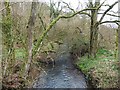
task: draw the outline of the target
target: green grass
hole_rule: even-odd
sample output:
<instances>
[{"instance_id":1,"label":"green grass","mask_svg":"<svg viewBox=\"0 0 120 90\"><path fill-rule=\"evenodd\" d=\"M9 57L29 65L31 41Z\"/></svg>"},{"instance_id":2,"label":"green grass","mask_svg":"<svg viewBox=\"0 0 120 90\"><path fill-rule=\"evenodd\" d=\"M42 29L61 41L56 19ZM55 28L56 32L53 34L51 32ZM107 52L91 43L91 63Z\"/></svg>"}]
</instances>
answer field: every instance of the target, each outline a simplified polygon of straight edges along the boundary
<instances>
[{"instance_id":1,"label":"green grass","mask_svg":"<svg viewBox=\"0 0 120 90\"><path fill-rule=\"evenodd\" d=\"M92 83L97 87L106 88L110 88L117 87L118 81L118 66L117 64L118 60L114 58L114 53L105 49L100 49L97 54L97 57L95 58L89 58L88 60L87 56L85 56L78 58L78 62L76 62L77 66L83 71L84 74L85 72L86 76L89 76L89 79L92 79Z\"/></svg>"},{"instance_id":2,"label":"green grass","mask_svg":"<svg viewBox=\"0 0 120 90\"><path fill-rule=\"evenodd\" d=\"M18 59L22 59L26 57L26 53L24 49L20 48L16 48L18 49L15 49L15 58Z\"/></svg>"}]
</instances>

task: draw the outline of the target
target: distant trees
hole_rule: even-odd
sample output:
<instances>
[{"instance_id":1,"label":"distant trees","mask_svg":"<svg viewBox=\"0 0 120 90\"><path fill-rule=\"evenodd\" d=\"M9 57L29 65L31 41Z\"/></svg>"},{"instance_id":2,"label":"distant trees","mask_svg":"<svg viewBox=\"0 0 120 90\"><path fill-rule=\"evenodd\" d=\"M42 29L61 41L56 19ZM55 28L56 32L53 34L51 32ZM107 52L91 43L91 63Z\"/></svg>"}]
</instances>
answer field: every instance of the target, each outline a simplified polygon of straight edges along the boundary
<instances>
[{"instance_id":1,"label":"distant trees","mask_svg":"<svg viewBox=\"0 0 120 90\"><path fill-rule=\"evenodd\" d=\"M25 58L22 63L23 67L22 75L24 72L25 79L28 77L31 63L35 56L40 50L41 45L45 38L47 34L51 29L59 20L64 18L65 19L71 18L77 15L81 15L81 14L89 16L90 18L91 23L90 24L90 37L89 56L95 57L98 47L98 33L99 27L101 24L108 23L116 23L120 22L119 20L109 21L103 21L104 17L107 15L115 17L119 17L119 16L112 14L107 13L119 2L112 3L114 4L108 6L108 10L107 8L103 13L99 13L100 8L101 8L104 3L100 3L100 0L95 0L95 3L92 2L92 0L89 0L89 7L86 8L78 11L76 11L70 7L68 3L63 2L67 7L70 11L66 13L65 13L61 10L65 7L61 7L61 2L58 2L57 5L55 3L51 2L49 8L49 12L47 12L51 15L48 15L50 21L47 26L46 24L45 26L44 18L44 14L43 16L42 11L40 12L37 12L38 1L37 0L33 0L31 5L30 11L30 15L29 16L27 12L26 18L23 14L23 19L21 14L21 17L20 15L21 13L18 14L16 11L17 11L16 7L13 7L16 9L15 11L11 11L14 9L10 6L13 5L9 2L4 2L3 4L4 8L0 10L1 13L2 11L2 32L3 38L2 36L3 42L3 55L4 53L3 62L3 76L5 76L13 73L13 67L15 67L15 63L18 62L20 62L20 60L16 60L16 54L15 56L16 47L19 48L17 45L16 43L21 44L24 46L22 47L21 45L20 49L22 48L23 49L24 48L27 53ZM42 28L37 28L37 29L40 33L34 38L38 40L35 40L35 44L33 44L34 39L33 34L35 27L36 20L37 16L40 20L40 23L42 27ZM117 34L116 43L117 41L116 46L117 48L119 45L118 34L120 30L118 28L116 36ZM57 41L53 41L56 43L60 45L63 42ZM98 14L100 14L102 15L99 21L98 20ZM83 30L80 30L78 25L79 34L80 32L81 34ZM15 17L11 15L15 15L12 13L16 13L16 17ZM39 27L39 19L37 22L37 23ZM42 14L40 15L38 15L38 13ZM23 4L18 4L18 3L16 4L21 5ZM17 15L19 16L20 18L17 17ZM87 12L90 11L90 13ZM27 27L26 25L27 23Z\"/></svg>"},{"instance_id":2,"label":"distant trees","mask_svg":"<svg viewBox=\"0 0 120 90\"><path fill-rule=\"evenodd\" d=\"M107 15L117 17L119 17L113 14L108 14L108 12L119 2L117 1L111 5L108 6L110 7L103 12L104 13L99 13L100 8L101 8L104 3L104 2L100 4L100 0L96 0L94 4L93 4L92 0L89 0L89 7L79 11L75 12L74 9L73 9L66 3L65 3L69 9L73 11L74 12L68 15L58 15L54 20L53 18L53 22L52 20L49 26L48 24L48 27L41 37L40 38L37 43L34 49L33 54L34 55L44 37L47 33L58 20L62 18L71 18L78 14L83 14L89 16L91 19L90 35L90 45L89 52L89 56L96 57L96 55L98 47L98 35L99 25L106 23L115 23L120 22L119 20L109 21L103 21L104 17ZM102 15L99 21L97 21L98 17L98 14L102 14ZM86 12L88 11L92 12L90 14ZM52 9L54 8L52 7L51 7Z\"/></svg>"},{"instance_id":3,"label":"distant trees","mask_svg":"<svg viewBox=\"0 0 120 90\"><path fill-rule=\"evenodd\" d=\"M61 2L55 3L50 0L50 15L51 21L58 16L59 16L62 10L62 7L60 10L61 5L60 7Z\"/></svg>"}]
</instances>

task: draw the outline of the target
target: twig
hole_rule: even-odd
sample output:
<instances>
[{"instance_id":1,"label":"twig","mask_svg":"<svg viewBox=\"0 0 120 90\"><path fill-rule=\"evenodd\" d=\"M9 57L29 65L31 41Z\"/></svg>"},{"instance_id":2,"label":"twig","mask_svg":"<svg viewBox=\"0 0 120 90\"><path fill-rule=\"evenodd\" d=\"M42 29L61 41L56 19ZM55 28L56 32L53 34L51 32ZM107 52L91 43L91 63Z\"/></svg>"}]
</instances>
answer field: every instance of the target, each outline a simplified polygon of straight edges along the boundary
<instances>
[{"instance_id":1,"label":"twig","mask_svg":"<svg viewBox=\"0 0 120 90\"><path fill-rule=\"evenodd\" d=\"M107 13L106 15L117 17L120 17L120 16L113 14ZM97 13L100 14L104 14L102 13Z\"/></svg>"},{"instance_id":2,"label":"twig","mask_svg":"<svg viewBox=\"0 0 120 90\"><path fill-rule=\"evenodd\" d=\"M67 5L67 7L75 13L74 9L69 6L69 4L63 1L63 3Z\"/></svg>"},{"instance_id":3,"label":"twig","mask_svg":"<svg viewBox=\"0 0 120 90\"><path fill-rule=\"evenodd\" d=\"M36 42L36 46L33 47L33 52L32 54L33 58L35 54L36 54L41 43L45 37L46 35L50 30L53 26L55 24L56 24L57 21L62 18L69 18L73 17L78 14L81 14L85 11L93 10L97 10L97 8L86 8L88 9L84 9L74 13L68 16L62 15L59 16L53 20L43 33L39 38L37 44ZM99 8L99 7L98 6L98 8Z\"/></svg>"},{"instance_id":4,"label":"twig","mask_svg":"<svg viewBox=\"0 0 120 90\"><path fill-rule=\"evenodd\" d=\"M118 22L120 22L119 20L116 20L112 21L104 21L99 24L108 23L116 23L118 26Z\"/></svg>"},{"instance_id":5,"label":"twig","mask_svg":"<svg viewBox=\"0 0 120 90\"><path fill-rule=\"evenodd\" d=\"M0 12L7 8L8 6L9 8L9 5L7 5L7 6L1 9ZM10 6L16 4L17 3L14 3L10 5Z\"/></svg>"},{"instance_id":6,"label":"twig","mask_svg":"<svg viewBox=\"0 0 120 90\"><path fill-rule=\"evenodd\" d=\"M38 16L41 22L44 29L45 31L46 29L46 25L45 27L44 22L39 14L38 15Z\"/></svg>"}]
</instances>

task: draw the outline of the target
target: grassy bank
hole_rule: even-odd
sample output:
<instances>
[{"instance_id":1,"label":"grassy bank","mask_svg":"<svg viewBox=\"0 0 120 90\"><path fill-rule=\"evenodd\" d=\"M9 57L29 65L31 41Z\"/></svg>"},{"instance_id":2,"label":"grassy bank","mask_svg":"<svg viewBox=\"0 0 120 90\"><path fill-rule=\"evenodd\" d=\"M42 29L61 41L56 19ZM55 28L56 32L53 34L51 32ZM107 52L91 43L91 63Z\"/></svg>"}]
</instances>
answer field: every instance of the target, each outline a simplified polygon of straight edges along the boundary
<instances>
[{"instance_id":1,"label":"grassy bank","mask_svg":"<svg viewBox=\"0 0 120 90\"><path fill-rule=\"evenodd\" d=\"M88 58L87 56L79 57L76 63L76 65L77 65L79 69L81 69L84 74L89 78L87 79L90 79L93 85L94 86L98 88L114 88L118 87L118 60L114 58L114 53L111 51L109 51L105 49L100 49L97 54L97 57L93 59L94 58Z\"/></svg>"}]
</instances>

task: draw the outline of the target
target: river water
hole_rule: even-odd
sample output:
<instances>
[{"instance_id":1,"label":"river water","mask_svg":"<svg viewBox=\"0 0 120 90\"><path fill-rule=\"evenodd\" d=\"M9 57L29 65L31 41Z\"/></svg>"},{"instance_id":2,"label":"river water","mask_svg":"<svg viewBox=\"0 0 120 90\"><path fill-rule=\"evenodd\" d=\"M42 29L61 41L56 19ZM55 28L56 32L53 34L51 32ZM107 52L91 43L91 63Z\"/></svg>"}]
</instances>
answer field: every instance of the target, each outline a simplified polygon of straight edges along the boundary
<instances>
[{"instance_id":1,"label":"river water","mask_svg":"<svg viewBox=\"0 0 120 90\"><path fill-rule=\"evenodd\" d=\"M88 87L85 79L84 75L74 67L71 61L70 54L68 53L65 53L61 54L57 57L55 66L53 68L53 65L48 65L45 70L45 72L43 71L40 75L39 77L33 85L33 88L86 88Z\"/></svg>"}]
</instances>

